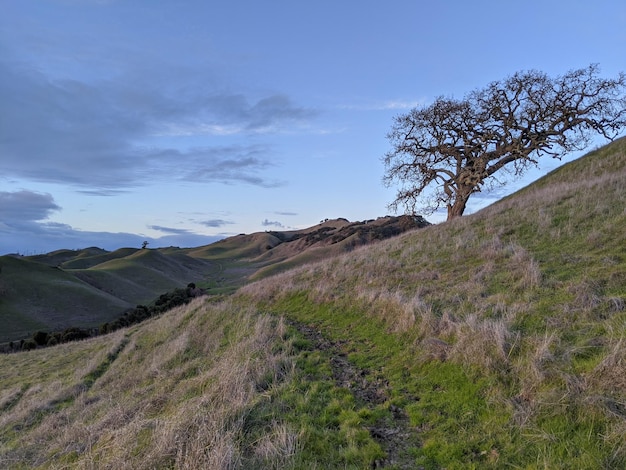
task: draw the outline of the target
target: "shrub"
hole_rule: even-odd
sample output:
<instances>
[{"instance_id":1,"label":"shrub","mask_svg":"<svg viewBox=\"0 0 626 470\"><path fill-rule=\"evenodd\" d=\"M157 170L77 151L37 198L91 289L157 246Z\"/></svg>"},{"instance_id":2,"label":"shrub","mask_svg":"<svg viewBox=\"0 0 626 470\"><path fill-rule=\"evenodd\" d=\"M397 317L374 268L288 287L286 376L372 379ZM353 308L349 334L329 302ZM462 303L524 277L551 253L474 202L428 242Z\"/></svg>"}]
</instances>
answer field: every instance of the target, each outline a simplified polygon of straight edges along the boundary
<instances>
[{"instance_id":1,"label":"shrub","mask_svg":"<svg viewBox=\"0 0 626 470\"><path fill-rule=\"evenodd\" d=\"M37 348L37 343L32 339L26 339L22 344L22 350L28 351L26 350L32 350Z\"/></svg>"},{"instance_id":2,"label":"shrub","mask_svg":"<svg viewBox=\"0 0 626 470\"><path fill-rule=\"evenodd\" d=\"M90 336L89 332L80 328L75 327L71 327L63 331L61 338L62 342L66 342L79 340L87 338Z\"/></svg>"},{"instance_id":3,"label":"shrub","mask_svg":"<svg viewBox=\"0 0 626 470\"><path fill-rule=\"evenodd\" d=\"M37 345L42 346L46 344L47 344L49 337L48 333L43 331L37 331L37 332L33 334L32 338L35 342Z\"/></svg>"}]
</instances>

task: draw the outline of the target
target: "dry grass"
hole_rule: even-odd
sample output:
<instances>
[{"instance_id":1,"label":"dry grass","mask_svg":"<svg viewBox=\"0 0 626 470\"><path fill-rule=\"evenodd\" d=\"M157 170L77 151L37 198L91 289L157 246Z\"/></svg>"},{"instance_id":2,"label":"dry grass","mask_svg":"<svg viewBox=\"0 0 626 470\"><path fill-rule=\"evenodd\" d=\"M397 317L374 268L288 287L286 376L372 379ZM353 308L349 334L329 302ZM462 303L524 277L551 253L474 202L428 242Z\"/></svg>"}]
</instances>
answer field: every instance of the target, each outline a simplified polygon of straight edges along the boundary
<instances>
[{"instance_id":1,"label":"dry grass","mask_svg":"<svg viewBox=\"0 0 626 470\"><path fill-rule=\"evenodd\" d=\"M284 326L280 320L228 302L212 306L199 299L187 308L180 308L131 331L118 332L111 336L42 351L2 357L2 360L16 359L26 364L39 364L37 370L42 371L41 360L55 365L47 377L32 378L33 385L22 391L25 377L18 369L2 376L3 394L0 403L4 404L0 424L5 443L0 450L0 466L7 468L23 466L49 468L155 468L159 467L228 469L241 467L242 461L259 465L262 461L285 462L293 453L298 441L297 433L278 420L253 443L246 442L245 414L267 393L268 387L287 379L293 366L287 352L272 353L274 343L283 340ZM128 343L97 381L97 385L88 389L83 384L87 376L100 365L123 339Z\"/></svg>"},{"instance_id":2,"label":"dry grass","mask_svg":"<svg viewBox=\"0 0 626 470\"><path fill-rule=\"evenodd\" d=\"M617 391L626 390L626 342L623 336L616 338L611 338L606 348L606 352L602 359L598 364L585 378L586 383L589 388L600 393L608 394L612 394ZM626 418L626 403L623 403L624 407L621 413Z\"/></svg>"}]
</instances>

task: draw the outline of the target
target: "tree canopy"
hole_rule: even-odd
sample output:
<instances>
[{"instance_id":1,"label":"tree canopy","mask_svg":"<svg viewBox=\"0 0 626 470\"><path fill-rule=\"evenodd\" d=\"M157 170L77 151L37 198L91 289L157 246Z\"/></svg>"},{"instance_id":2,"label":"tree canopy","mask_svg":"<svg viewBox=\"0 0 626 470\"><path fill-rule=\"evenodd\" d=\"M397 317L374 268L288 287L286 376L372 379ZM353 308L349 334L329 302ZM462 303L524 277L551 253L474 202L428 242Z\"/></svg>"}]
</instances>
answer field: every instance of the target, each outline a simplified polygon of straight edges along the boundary
<instances>
[{"instance_id":1,"label":"tree canopy","mask_svg":"<svg viewBox=\"0 0 626 470\"><path fill-rule=\"evenodd\" d=\"M469 196L480 191L487 184L502 184L495 173L506 173L521 176L530 166L538 165L540 157L560 158L571 151L585 149L596 134L612 141L626 124L626 74L620 73L616 79L605 79L598 77L599 69L594 63L586 68L575 70L554 78L535 70L518 72L503 81L494 81L484 88L472 91L461 100L440 97L428 106L414 108L407 113L396 117L388 136L392 149L384 156L385 172L383 181L388 187L400 182L396 198L389 206L395 210L404 205L406 212L414 214L418 203L424 212L431 213L443 206L447 207L449 219L463 215Z\"/></svg>"}]
</instances>

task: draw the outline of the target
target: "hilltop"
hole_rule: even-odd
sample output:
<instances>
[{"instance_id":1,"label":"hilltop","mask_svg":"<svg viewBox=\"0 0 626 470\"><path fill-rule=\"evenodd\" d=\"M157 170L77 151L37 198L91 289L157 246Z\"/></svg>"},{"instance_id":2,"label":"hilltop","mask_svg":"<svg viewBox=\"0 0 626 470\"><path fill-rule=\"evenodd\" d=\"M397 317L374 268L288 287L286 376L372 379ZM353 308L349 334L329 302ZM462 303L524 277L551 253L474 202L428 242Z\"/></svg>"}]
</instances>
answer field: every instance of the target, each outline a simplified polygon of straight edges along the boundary
<instances>
[{"instance_id":1,"label":"hilltop","mask_svg":"<svg viewBox=\"0 0 626 470\"><path fill-rule=\"evenodd\" d=\"M118 317L126 310L141 304L148 304L167 291L195 283L209 293L216 294L232 292L251 278L260 278L303 263L349 251L358 246L391 237L410 229L428 226L428 222L419 217L399 216L359 222L350 222L345 219L326 220L317 225L302 230L265 232L237 235L206 246L191 248L174 247L159 249L122 248L111 252L95 247L78 250L59 250L46 254L31 256L0 256L0 319L4 326L0 334L0 343L23 339L38 331L60 331L70 327L95 328Z\"/></svg>"},{"instance_id":2,"label":"hilltop","mask_svg":"<svg viewBox=\"0 0 626 470\"><path fill-rule=\"evenodd\" d=\"M41 350L0 356L0 466L8 468L180 468L371 469L542 468L569 469L626 468L626 342L626 139L622 139L563 166L520 191L472 215L399 235L249 282L227 297L206 296L138 325L101 337ZM269 233L251 239L245 256L258 260L278 237ZM230 240L216 256L234 248Z\"/></svg>"}]
</instances>

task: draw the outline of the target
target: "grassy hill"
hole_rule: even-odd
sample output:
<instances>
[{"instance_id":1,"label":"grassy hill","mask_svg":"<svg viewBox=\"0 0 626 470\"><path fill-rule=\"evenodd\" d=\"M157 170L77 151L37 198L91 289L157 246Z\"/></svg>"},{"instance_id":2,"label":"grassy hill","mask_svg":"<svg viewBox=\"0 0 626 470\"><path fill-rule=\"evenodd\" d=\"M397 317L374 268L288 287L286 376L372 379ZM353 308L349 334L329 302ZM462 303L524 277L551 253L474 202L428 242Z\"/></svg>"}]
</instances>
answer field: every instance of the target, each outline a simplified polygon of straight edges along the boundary
<instances>
[{"instance_id":1,"label":"grassy hill","mask_svg":"<svg viewBox=\"0 0 626 470\"><path fill-rule=\"evenodd\" d=\"M227 298L205 297L131 328L86 341L0 357L0 468L274 468L278 469L461 468L542 468L569 469L626 468L626 342L626 139L621 139L557 170L519 192L471 216L414 231L249 283Z\"/></svg>"},{"instance_id":2,"label":"grassy hill","mask_svg":"<svg viewBox=\"0 0 626 470\"><path fill-rule=\"evenodd\" d=\"M307 229L285 232L267 232L231 237L207 246L187 249L172 247L161 249L123 248L110 252L94 247L78 250L58 250L48 254L25 257L0 256L0 319L5 327L0 330L0 343L23 339L38 331L59 331L69 327L92 328L119 317L126 309L141 304L148 304L167 291L183 287L192 282L213 294L231 293L247 281L250 276L262 277L313 260L321 259L344 251L349 248L392 236L412 228L429 225L423 218L397 217L384 217L374 221L352 223L344 219L329 220Z\"/></svg>"},{"instance_id":3,"label":"grassy hill","mask_svg":"<svg viewBox=\"0 0 626 470\"><path fill-rule=\"evenodd\" d=\"M122 249L110 253L103 250L90 248L85 250L61 250L49 254L29 257L0 256L0 319L4 327L0 330L0 343L22 339L39 330L48 331L59 331L69 327L92 328L118 317L129 307L150 302L166 291L202 280L216 268L207 260L193 259L181 253L164 255L155 250Z\"/></svg>"},{"instance_id":4,"label":"grassy hill","mask_svg":"<svg viewBox=\"0 0 626 470\"><path fill-rule=\"evenodd\" d=\"M112 318L120 314L130 304L102 290L95 289L72 274L57 268L26 259L6 256L1 258L0 289L0 321L2 325L0 332L0 342L27 337L37 330L59 330L71 325L79 324L86 327L94 327L105 318ZM94 312L89 306L98 305L98 311Z\"/></svg>"}]
</instances>

